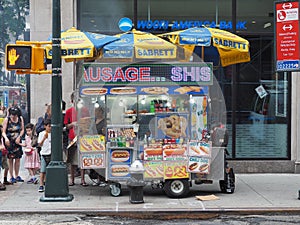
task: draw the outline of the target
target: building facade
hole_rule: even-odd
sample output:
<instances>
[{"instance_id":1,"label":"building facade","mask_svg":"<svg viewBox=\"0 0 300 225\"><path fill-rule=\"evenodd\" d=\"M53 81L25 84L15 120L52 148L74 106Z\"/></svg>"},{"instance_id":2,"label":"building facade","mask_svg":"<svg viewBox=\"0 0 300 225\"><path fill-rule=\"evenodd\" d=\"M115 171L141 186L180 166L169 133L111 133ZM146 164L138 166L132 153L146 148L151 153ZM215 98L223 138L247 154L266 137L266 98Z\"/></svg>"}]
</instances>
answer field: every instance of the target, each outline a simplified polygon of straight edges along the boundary
<instances>
[{"instance_id":1,"label":"building facade","mask_svg":"<svg viewBox=\"0 0 300 225\"><path fill-rule=\"evenodd\" d=\"M255 0L250 2L239 0L191 0L185 1L175 0L148 0L144 1L134 0L62 0L61 5L62 30L67 29L73 26L79 29L91 32L106 34L114 34L121 33L117 23L124 16L132 19L136 29L158 34L202 25L224 29L236 33L249 41L250 47L251 62L223 68L219 66L214 69L214 74L219 83L225 99L227 111L225 117L230 136L228 149L230 153L230 162L237 172L299 172L300 142L296 136L300 132L299 109L300 103L298 90L295 88L300 81L296 72L276 72L274 64L274 0ZM47 40L52 32L52 0L42 1L30 0L30 22L31 40L42 41ZM44 109L43 104L51 101L51 76L32 76L31 83L31 98L32 118L36 118L42 114ZM69 95L75 88L75 63L63 63L63 99L69 104ZM264 98L260 96L259 87L263 87L268 93ZM44 90L49 85L49 91Z\"/></svg>"}]
</instances>

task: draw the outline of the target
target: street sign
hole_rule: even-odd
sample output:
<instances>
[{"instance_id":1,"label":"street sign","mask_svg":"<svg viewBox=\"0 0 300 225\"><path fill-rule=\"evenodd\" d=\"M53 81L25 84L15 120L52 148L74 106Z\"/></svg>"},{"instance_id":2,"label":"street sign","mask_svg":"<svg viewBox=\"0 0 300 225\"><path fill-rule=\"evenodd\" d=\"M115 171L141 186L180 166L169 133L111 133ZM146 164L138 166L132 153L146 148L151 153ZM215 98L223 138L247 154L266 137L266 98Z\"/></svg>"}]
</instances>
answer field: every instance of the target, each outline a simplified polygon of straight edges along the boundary
<instances>
[{"instance_id":1,"label":"street sign","mask_svg":"<svg viewBox=\"0 0 300 225\"><path fill-rule=\"evenodd\" d=\"M275 2L275 47L276 51L275 57L276 67L276 71L298 71L300 68L300 62L299 39L299 1L282 1L280 2Z\"/></svg>"},{"instance_id":2,"label":"street sign","mask_svg":"<svg viewBox=\"0 0 300 225\"><path fill-rule=\"evenodd\" d=\"M40 46L44 43L40 42L17 41L16 44L6 44L5 61L7 70L15 70L17 74L30 73L37 73L39 74L52 72L46 70L45 63L45 52L44 47Z\"/></svg>"},{"instance_id":3,"label":"street sign","mask_svg":"<svg viewBox=\"0 0 300 225\"><path fill-rule=\"evenodd\" d=\"M32 50L32 46L28 45L29 46L11 45L7 45L6 48L6 66L7 70L26 69L31 69L31 62Z\"/></svg>"}]
</instances>

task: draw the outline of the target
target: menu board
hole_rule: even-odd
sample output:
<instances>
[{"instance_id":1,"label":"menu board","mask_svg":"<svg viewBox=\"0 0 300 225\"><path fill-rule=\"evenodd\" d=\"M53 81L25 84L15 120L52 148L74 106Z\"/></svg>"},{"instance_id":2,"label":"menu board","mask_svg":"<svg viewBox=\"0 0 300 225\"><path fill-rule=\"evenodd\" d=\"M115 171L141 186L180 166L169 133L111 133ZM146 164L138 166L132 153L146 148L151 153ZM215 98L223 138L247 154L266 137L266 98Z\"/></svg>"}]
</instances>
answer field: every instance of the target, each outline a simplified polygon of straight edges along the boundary
<instances>
[{"instance_id":1,"label":"menu board","mask_svg":"<svg viewBox=\"0 0 300 225\"><path fill-rule=\"evenodd\" d=\"M150 178L163 178L164 176L164 170L162 161L147 161L143 163L145 171L144 173L144 177L145 179Z\"/></svg>"}]
</instances>

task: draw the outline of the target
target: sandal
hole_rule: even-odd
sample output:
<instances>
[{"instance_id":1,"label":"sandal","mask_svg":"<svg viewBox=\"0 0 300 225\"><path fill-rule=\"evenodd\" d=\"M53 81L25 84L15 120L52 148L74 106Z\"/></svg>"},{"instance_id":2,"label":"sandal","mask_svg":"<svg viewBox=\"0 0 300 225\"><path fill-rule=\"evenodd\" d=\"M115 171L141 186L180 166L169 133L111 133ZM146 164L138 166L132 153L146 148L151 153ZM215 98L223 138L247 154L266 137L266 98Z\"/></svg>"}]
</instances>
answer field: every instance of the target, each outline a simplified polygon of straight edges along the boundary
<instances>
[{"instance_id":1,"label":"sandal","mask_svg":"<svg viewBox=\"0 0 300 225\"><path fill-rule=\"evenodd\" d=\"M85 183L81 183L81 185L85 187L89 185L88 184L84 182Z\"/></svg>"},{"instance_id":2,"label":"sandal","mask_svg":"<svg viewBox=\"0 0 300 225\"><path fill-rule=\"evenodd\" d=\"M74 186L75 184L76 183L73 182L69 183L69 186Z\"/></svg>"},{"instance_id":3,"label":"sandal","mask_svg":"<svg viewBox=\"0 0 300 225\"><path fill-rule=\"evenodd\" d=\"M0 182L0 191L2 191L6 190L6 189L5 185Z\"/></svg>"}]
</instances>

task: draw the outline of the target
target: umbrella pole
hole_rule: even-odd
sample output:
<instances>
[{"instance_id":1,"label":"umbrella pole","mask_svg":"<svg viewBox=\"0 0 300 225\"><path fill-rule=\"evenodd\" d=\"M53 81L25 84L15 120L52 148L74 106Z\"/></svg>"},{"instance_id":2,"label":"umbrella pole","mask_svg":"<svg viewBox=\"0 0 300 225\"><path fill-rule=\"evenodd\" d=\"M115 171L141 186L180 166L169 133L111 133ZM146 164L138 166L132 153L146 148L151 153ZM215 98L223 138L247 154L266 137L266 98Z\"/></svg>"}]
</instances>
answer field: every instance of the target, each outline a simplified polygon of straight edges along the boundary
<instances>
[{"instance_id":1,"label":"umbrella pole","mask_svg":"<svg viewBox=\"0 0 300 225\"><path fill-rule=\"evenodd\" d=\"M204 61L204 46L202 46L201 53L202 60Z\"/></svg>"}]
</instances>

